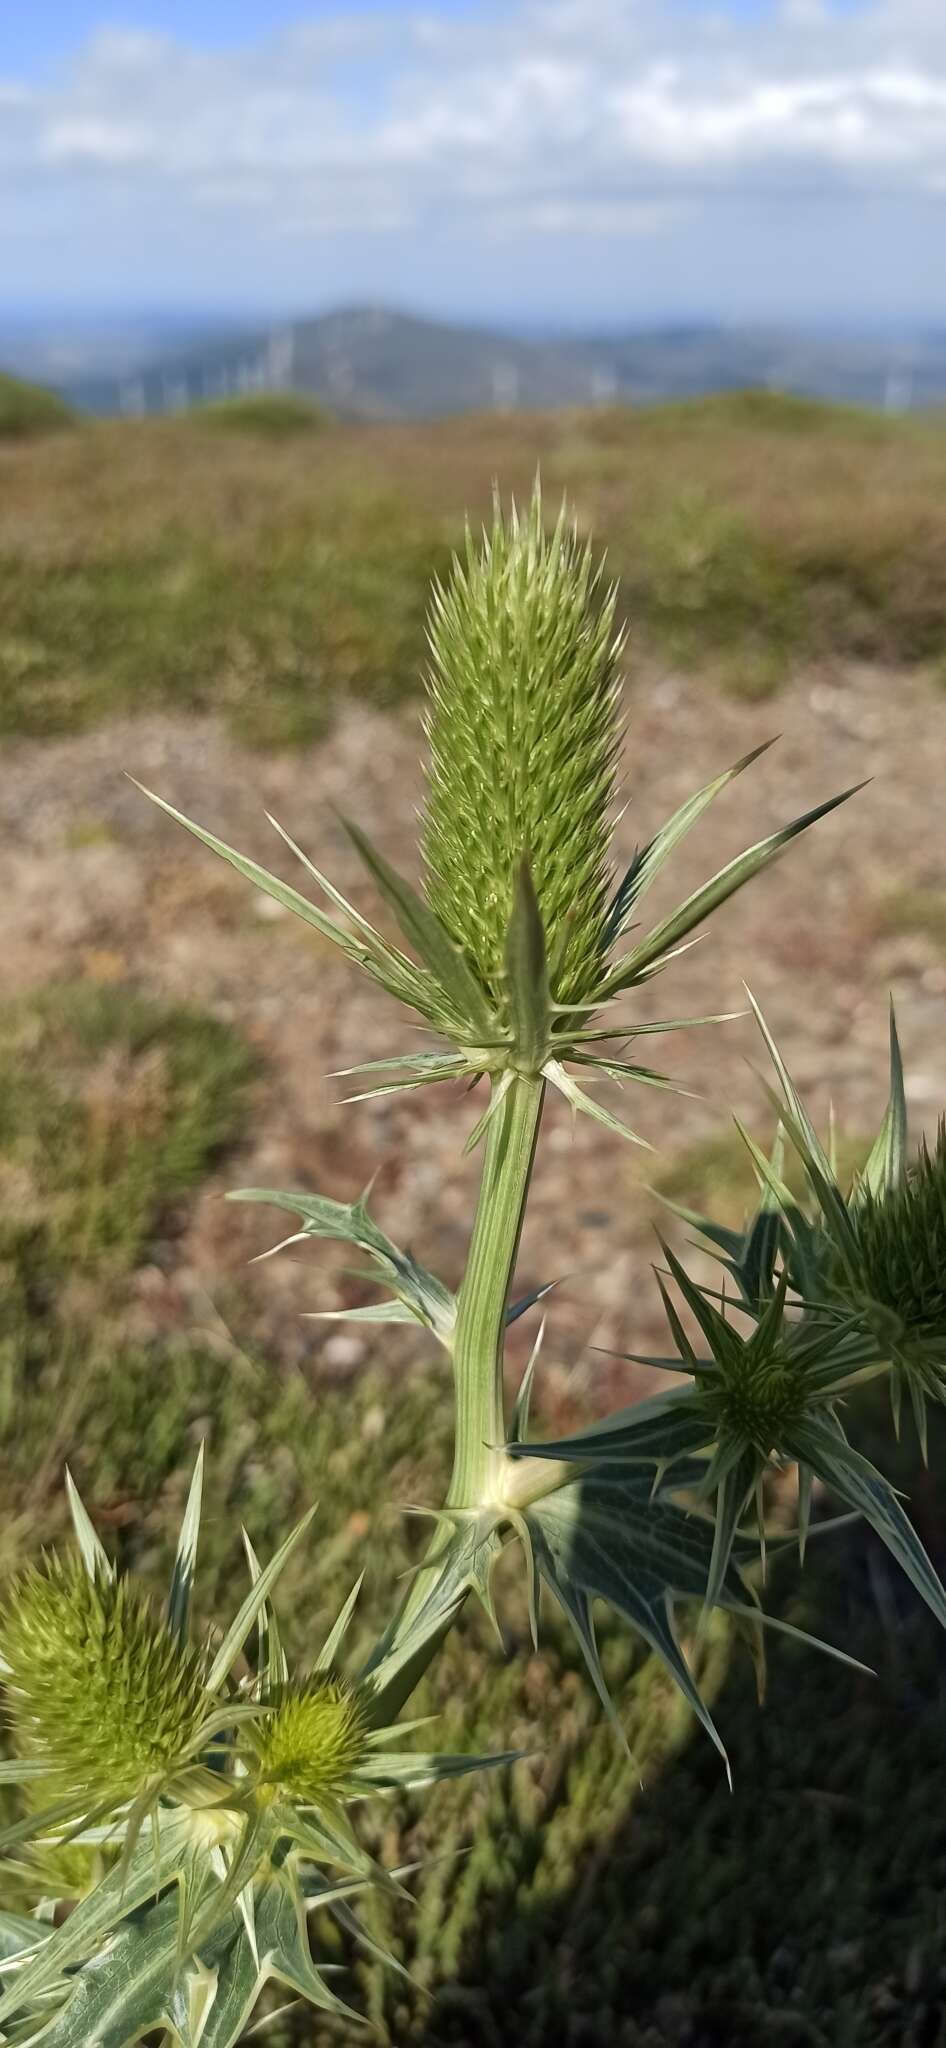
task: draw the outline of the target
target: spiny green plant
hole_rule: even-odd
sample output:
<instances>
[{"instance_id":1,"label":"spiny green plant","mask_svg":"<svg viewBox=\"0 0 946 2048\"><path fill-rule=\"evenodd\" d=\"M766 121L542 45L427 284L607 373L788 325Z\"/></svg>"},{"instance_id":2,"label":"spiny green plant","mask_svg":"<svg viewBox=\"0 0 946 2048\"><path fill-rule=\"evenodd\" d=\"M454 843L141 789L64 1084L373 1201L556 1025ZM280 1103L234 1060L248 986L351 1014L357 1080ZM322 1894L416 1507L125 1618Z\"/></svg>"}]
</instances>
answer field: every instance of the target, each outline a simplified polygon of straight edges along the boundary
<instances>
[{"instance_id":1,"label":"spiny green plant","mask_svg":"<svg viewBox=\"0 0 946 2048\"><path fill-rule=\"evenodd\" d=\"M803 1300L823 1302L890 1363L889 1384L897 1431L904 1393L909 1397L925 1459L927 1402L946 1399L946 1124L942 1118L932 1148L924 1135L913 1158L909 1152L904 1074L893 1004L890 1017L890 1092L884 1120L864 1168L846 1192L839 1181L833 1135L826 1149L819 1138L760 1013L756 1012L781 1085L781 1099L776 1098L780 1121L800 1160L808 1187L808 1205L792 1200L771 1163L765 1165L748 1139L765 1184L784 1217L786 1274Z\"/></svg>"},{"instance_id":2,"label":"spiny green plant","mask_svg":"<svg viewBox=\"0 0 946 2048\"><path fill-rule=\"evenodd\" d=\"M433 599L424 887L415 890L353 824L346 828L403 939L391 942L283 834L333 914L157 799L164 809L420 1017L435 1046L372 1064L374 1092L464 1078L485 1083L489 1098L471 1139L485 1151L466 1269L456 1294L378 1227L367 1206L302 1191L238 1189L235 1199L269 1203L296 1219L290 1242L322 1237L354 1243L387 1298L350 1316L419 1325L451 1358L454 1389L454 1468L420 1567L358 1669L339 1669L353 1592L314 1663L290 1672L268 1601L298 1527L262 1571L248 1545L251 1590L218 1645L188 1650L187 1621L201 1489L195 1476L164 1622L108 1582L109 1565L77 1500L73 1511L88 1587L75 1565L51 1560L13 1585L0 1631L15 1751L6 1775L30 1788L46 1779L63 1797L13 1823L0 1847L114 1844L118 1860L52 1933L49 1896L11 1942L0 2023L10 2041L123 2048L154 2026L173 2042L223 2048L239 2039L267 1976L329 2011L342 2008L313 1963L304 1929L314 1904L347 1914L348 1891L399 1883L366 1855L344 1811L351 1797L498 1762L499 1758L423 1756L393 1747L395 1722L472 1594L494 1615L498 1559L518 1555L535 1639L543 1587L567 1616L604 1707L619 1725L597 1650L594 1608L604 1601L649 1644L720 1751L723 1747L676 1629L679 1606L730 1614L761 1666L764 1614L755 1579L769 1473L799 1467L803 1548L812 1475L872 1524L944 1624L946 1595L891 1485L849 1444L840 1419L864 1379L905 1370L885 1320L838 1281L837 1246L855 1227L774 1046L787 1137L800 1148L819 1214L805 1218L772 1161L749 1142L763 1189L759 1212L743 1234L704 1226L739 1291L696 1286L672 1251L661 1284L671 1330L678 1387L553 1444L532 1438L528 1414L542 1331L510 1414L504 1401L504 1333L539 1297L510 1298L548 1084L613 1132L633 1136L569 1071L666 1087L663 1077L613 1051L614 1041L681 1027L614 1013L613 1005L668 964L709 914L843 799L830 798L736 858L640 938L629 935L649 886L710 803L761 749L705 785L614 877L610 838L619 724L613 600L565 517L546 535L538 489L526 518L501 514ZM898 1053L889 1109L864 1175L861 1281L869 1271L873 1304L896 1273L901 1321L904 1248L922 1234L921 1342L937 1341L939 1301L931 1284L941 1222L936 1161L907 1169ZM93 1727L78 1727L84 1658L95 1657ZM261 1648L255 1669L236 1671L254 1623ZM740 1526L754 1498L757 1530ZM691 1337L672 1286L696 1327Z\"/></svg>"},{"instance_id":3,"label":"spiny green plant","mask_svg":"<svg viewBox=\"0 0 946 2048\"><path fill-rule=\"evenodd\" d=\"M374 1711L371 1682L352 1684L338 1666L360 1587L356 1584L307 1675L291 1673L268 1596L312 1516L306 1515L263 1570L245 1538L251 1587L220 1641L196 1647L188 1638L200 1521L204 1454L199 1455L182 1524L165 1614L158 1618L131 1581L117 1579L70 1481L77 1552L28 1567L8 1590L0 1628L13 1754L0 1778L30 1787L30 1811L2 1837L8 1865L28 1883L30 1866L10 1863L9 1851L26 1842L34 1855L34 1881L40 1910L50 1902L43 1888L52 1873L63 1903L61 1850L121 1846L106 1875L87 1885L88 1866L74 1859L72 1911L54 1932L28 1920L30 1942L14 1952L0 2002L0 2038L82 2047L86 2043L137 2040L148 2030L165 2027L182 2048L239 2040L264 1987L271 1978L314 2005L335 2014L349 2011L313 1963L307 1935L308 1915L327 1907L359 1938L369 1941L347 1902L374 1884L398 1891L400 1879L376 1865L358 1843L345 1810L353 1802L394 1787L424 1785L496 1761L494 1758L438 1756L397 1748L399 1730ZM254 1629L260 1642L256 1667L234 1672Z\"/></svg>"}]
</instances>

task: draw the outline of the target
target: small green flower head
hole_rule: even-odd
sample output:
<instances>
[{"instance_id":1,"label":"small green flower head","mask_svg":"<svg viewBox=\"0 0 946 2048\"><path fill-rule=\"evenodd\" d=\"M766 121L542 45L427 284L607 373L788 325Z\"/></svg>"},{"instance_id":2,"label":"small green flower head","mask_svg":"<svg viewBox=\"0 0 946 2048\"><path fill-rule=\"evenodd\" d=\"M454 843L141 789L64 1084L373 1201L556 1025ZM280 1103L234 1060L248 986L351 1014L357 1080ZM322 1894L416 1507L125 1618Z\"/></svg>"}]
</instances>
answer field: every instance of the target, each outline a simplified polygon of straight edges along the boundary
<instances>
[{"instance_id":1,"label":"small green flower head","mask_svg":"<svg viewBox=\"0 0 946 2048\"><path fill-rule=\"evenodd\" d=\"M937 1349L946 1368L946 1123L941 1122L933 1152L923 1140L918 1157L908 1168L900 1186L879 1195L865 1190L851 1212L859 1251L864 1294L874 1306L887 1313L890 1333L896 1344L918 1340ZM835 1290L842 1296L850 1290L838 1260L834 1274Z\"/></svg>"},{"instance_id":2,"label":"small green flower head","mask_svg":"<svg viewBox=\"0 0 946 2048\"><path fill-rule=\"evenodd\" d=\"M909 1394L924 1455L926 1442L926 1400L946 1403L946 1124L941 1123L933 1150L922 1140L917 1158L909 1158L906 1095L901 1055L893 1007L890 1016L890 1089L884 1120L865 1165L850 1190L839 1183L832 1148L824 1148L757 1006L753 1005L781 1085L785 1107L779 1105L783 1126L805 1168L810 1200L800 1206L751 1139L746 1139L760 1173L781 1211L785 1252L793 1287L803 1302L832 1304L860 1334L867 1362L890 1370L891 1399L897 1428L904 1391Z\"/></svg>"},{"instance_id":3,"label":"small green flower head","mask_svg":"<svg viewBox=\"0 0 946 2048\"><path fill-rule=\"evenodd\" d=\"M807 1384L789 1345L777 1338L776 1343L760 1342L758 1332L747 1342L737 1342L729 1348L720 1347L717 1378L707 1383L704 1397L716 1417L720 1437L740 1441L755 1450L764 1459L785 1440L786 1431L805 1414Z\"/></svg>"},{"instance_id":4,"label":"small green flower head","mask_svg":"<svg viewBox=\"0 0 946 2048\"><path fill-rule=\"evenodd\" d=\"M492 530L477 551L469 534L465 560L456 560L447 588L435 590L430 631L428 796L423 846L429 903L490 992L500 994L516 872L528 858L547 939L552 997L581 1003L599 983L606 940L615 762L619 739L617 692L621 642L614 632L615 591L602 588L601 572L562 514L552 535L545 535L538 485L526 516L504 518L497 501Z\"/></svg>"},{"instance_id":5,"label":"small green flower head","mask_svg":"<svg viewBox=\"0 0 946 2048\"><path fill-rule=\"evenodd\" d=\"M344 1797L350 1786L353 1769L366 1758L368 1725L360 1696L341 1680L327 1677L282 1688L250 1734L259 1769L273 1798L281 1794L301 1804L318 1804Z\"/></svg>"},{"instance_id":6,"label":"small green flower head","mask_svg":"<svg viewBox=\"0 0 946 2048\"><path fill-rule=\"evenodd\" d=\"M700 1331L706 1349L697 1353L661 1276L657 1275L678 1355L661 1363L692 1374L692 1386L677 1397L672 1414L677 1436L665 1466L692 1452L709 1451L696 1491L705 1499L715 1496L715 1533L706 1604L719 1599L740 1516L754 1495L760 1542L764 1557L763 1478L768 1465L798 1464L800 1479L799 1539L804 1550L813 1472L838 1485L838 1465L847 1448L836 1417L837 1404L857 1378L864 1361L863 1348L850 1347L851 1324L830 1316L805 1322L788 1311L789 1273L783 1268L773 1293L747 1336L730 1321L724 1294L721 1307L690 1277L670 1247L661 1241L671 1274ZM736 1309L740 1319L755 1312L744 1304Z\"/></svg>"},{"instance_id":7,"label":"small green flower head","mask_svg":"<svg viewBox=\"0 0 946 2048\"><path fill-rule=\"evenodd\" d=\"M207 1697L201 1663L194 1650L179 1644L153 1614L145 1598L128 1582L88 1572L81 1559L53 1555L41 1570L29 1566L13 1584L0 1619L0 1652L6 1665L7 1712L18 1754L48 1762L50 1795L68 1798L74 1794L91 1807L100 1801L118 1804L166 1781L186 1754L207 1714Z\"/></svg>"}]
</instances>

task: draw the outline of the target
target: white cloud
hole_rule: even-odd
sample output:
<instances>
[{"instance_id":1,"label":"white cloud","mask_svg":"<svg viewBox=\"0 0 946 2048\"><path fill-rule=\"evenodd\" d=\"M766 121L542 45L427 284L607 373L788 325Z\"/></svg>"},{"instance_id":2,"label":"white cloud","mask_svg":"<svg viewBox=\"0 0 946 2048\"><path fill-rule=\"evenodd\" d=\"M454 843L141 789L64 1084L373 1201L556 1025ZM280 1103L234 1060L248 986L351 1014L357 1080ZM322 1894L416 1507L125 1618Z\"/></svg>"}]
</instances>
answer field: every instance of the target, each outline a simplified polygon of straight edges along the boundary
<instances>
[{"instance_id":1,"label":"white cloud","mask_svg":"<svg viewBox=\"0 0 946 2048\"><path fill-rule=\"evenodd\" d=\"M173 272L172 234L182 260L217 223L219 261L228 237L267 268L266 243L286 239L407 237L418 262L426 239L449 234L483 248L517 235L634 243L702 221L708 236L724 235L741 208L889 203L921 207L946 188L946 7L941 0L867 0L854 12L835 13L829 0L782 0L770 15L747 23L724 11L699 13L685 0L498 0L453 19L409 6L398 15L336 15L222 54L164 36L117 28L99 31L46 81L0 80L0 241L38 220L37 264L58 245L86 243L98 262L101 225L139 210L169 278Z\"/></svg>"},{"instance_id":2,"label":"white cloud","mask_svg":"<svg viewBox=\"0 0 946 2048\"><path fill-rule=\"evenodd\" d=\"M96 116L79 115L51 120L42 130L39 141L40 158L50 163L89 163L110 168L146 161L153 152L147 131L132 124Z\"/></svg>"}]
</instances>

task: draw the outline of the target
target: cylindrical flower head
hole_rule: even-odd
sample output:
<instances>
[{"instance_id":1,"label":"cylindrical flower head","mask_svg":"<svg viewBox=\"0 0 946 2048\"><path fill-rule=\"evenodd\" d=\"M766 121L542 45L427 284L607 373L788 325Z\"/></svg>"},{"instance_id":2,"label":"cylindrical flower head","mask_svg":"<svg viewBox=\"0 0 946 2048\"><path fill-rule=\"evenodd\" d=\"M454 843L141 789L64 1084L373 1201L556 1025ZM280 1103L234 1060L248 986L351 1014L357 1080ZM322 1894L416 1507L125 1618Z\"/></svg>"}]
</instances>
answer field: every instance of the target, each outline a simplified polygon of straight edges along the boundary
<instances>
[{"instance_id":1,"label":"cylindrical flower head","mask_svg":"<svg viewBox=\"0 0 946 2048\"><path fill-rule=\"evenodd\" d=\"M614 632L615 591L602 589L601 573L562 515L552 536L544 533L538 485L526 518L504 518L497 502L492 530L478 551L468 534L465 561L457 561L446 588L435 590L430 630L429 710L424 724L430 749L423 849L429 902L488 988L499 995L516 872L527 856L546 933L552 997L561 1002L582 1002L600 980L610 880L611 811L619 734L617 696L620 643Z\"/></svg>"},{"instance_id":2,"label":"cylindrical flower head","mask_svg":"<svg viewBox=\"0 0 946 2048\"><path fill-rule=\"evenodd\" d=\"M326 1677L306 1685L287 1687L270 1704L268 1710L251 1729L249 1736L262 1773L276 1797L280 1792L294 1800L314 1804L345 1796L352 1770L366 1755L366 1722L360 1697L341 1681Z\"/></svg>"},{"instance_id":3,"label":"cylindrical flower head","mask_svg":"<svg viewBox=\"0 0 946 2048\"><path fill-rule=\"evenodd\" d=\"M81 1560L53 1557L42 1572L30 1567L15 1581L0 1619L0 1652L7 1666L7 1709L18 1753L48 1763L51 1796L76 1796L92 1806L102 1799L119 1804L169 1777L199 1729L208 1704L200 1661L191 1649L179 1645L133 1586L101 1575L91 1579Z\"/></svg>"}]
</instances>

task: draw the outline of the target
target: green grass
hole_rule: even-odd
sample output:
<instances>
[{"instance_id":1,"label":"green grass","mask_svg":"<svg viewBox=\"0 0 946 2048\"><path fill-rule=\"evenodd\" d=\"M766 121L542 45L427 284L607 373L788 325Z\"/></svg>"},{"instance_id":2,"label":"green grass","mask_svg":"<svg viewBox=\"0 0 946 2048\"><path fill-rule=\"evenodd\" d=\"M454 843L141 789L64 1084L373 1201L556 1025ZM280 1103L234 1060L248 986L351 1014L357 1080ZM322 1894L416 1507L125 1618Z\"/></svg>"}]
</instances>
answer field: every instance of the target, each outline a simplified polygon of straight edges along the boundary
<instances>
[{"instance_id":1,"label":"green grass","mask_svg":"<svg viewBox=\"0 0 946 2048\"><path fill-rule=\"evenodd\" d=\"M829 438L846 434L857 440L889 440L902 432L904 422L866 407L818 400L800 395L759 388L748 388L667 402L648 409L648 421L658 430L676 431L688 425L703 433L728 435L747 432L783 435L787 437L821 435Z\"/></svg>"},{"instance_id":2,"label":"green grass","mask_svg":"<svg viewBox=\"0 0 946 2048\"><path fill-rule=\"evenodd\" d=\"M895 889L886 894L876 906L876 929L885 934L905 933L918 935L933 941L939 948L946 948L946 891L930 887L915 886Z\"/></svg>"},{"instance_id":3,"label":"green grass","mask_svg":"<svg viewBox=\"0 0 946 2048\"><path fill-rule=\"evenodd\" d=\"M665 1200L735 1228L754 1212L759 1198L758 1184L747 1148L735 1128L713 1134L680 1151L653 1175L653 1187ZM870 1140L841 1135L837 1139L838 1171L842 1185L848 1185L854 1172L862 1165L870 1148ZM786 1145L782 1174L793 1192L802 1195L805 1184L804 1172L790 1145Z\"/></svg>"},{"instance_id":4,"label":"green grass","mask_svg":"<svg viewBox=\"0 0 946 2048\"><path fill-rule=\"evenodd\" d=\"M378 705L396 701L416 688L430 578L447 567L447 551L433 538L414 534L392 514L366 531L364 548L317 532L269 533L259 544L233 554L192 533L168 533L154 549L130 551L120 547L99 559L52 563L25 578L18 564L0 559L1 664L5 662L7 691L0 699L0 731L65 732L117 712L155 705L187 711L222 710L241 739L266 745L305 744L323 735L338 699L353 694Z\"/></svg>"},{"instance_id":5,"label":"green grass","mask_svg":"<svg viewBox=\"0 0 946 2048\"><path fill-rule=\"evenodd\" d=\"M149 1244L180 1199L201 1181L221 1144L239 1132L254 1066L242 1041L229 1027L195 1010L158 1003L124 989L81 983L52 988L0 1009L0 1418L13 1419L22 1387L63 1354L86 1353L92 1332L113 1306L122 1281L146 1256Z\"/></svg>"},{"instance_id":6,"label":"green grass","mask_svg":"<svg viewBox=\"0 0 946 2048\"><path fill-rule=\"evenodd\" d=\"M637 525L621 590L628 615L642 617L654 641L678 664L691 668L737 650L741 660L766 661L774 689L803 643L803 609L799 589L775 547L757 533L743 513L718 502L697 486L686 488Z\"/></svg>"},{"instance_id":7,"label":"green grass","mask_svg":"<svg viewBox=\"0 0 946 2048\"><path fill-rule=\"evenodd\" d=\"M416 692L425 659L424 624L430 578L444 571L468 510L475 525L488 513L493 478L523 499L540 462L550 509L566 490L617 574L630 630L629 669L658 655L745 696L768 695L799 661L854 658L943 671L946 655L946 430L940 420L902 421L750 391L666 407L383 427L325 422L294 394L251 397L170 420L84 422L82 432L2 445L0 461L0 731L39 734L68 731L147 705L221 713L253 745L305 744L319 737L346 698L393 705Z\"/></svg>"},{"instance_id":8,"label":"green grass","mask_svg":"<svg viewBox=\"0 0 946 2048\"><path fill-rule=\"evenodd\" d=\"M230 432L255 434L268 438L280 439L322 431L331 424L331 417L324 407L293 392L253 393L191 408L188 417L194 424Z\"/></svg>"},{"instance_id":9,"label":"green grass","mask_svg":"<svg viewBox=\"0 0 946 2048\"><path fill-rule=\"evenodd\" d=\"M8 440L28 440L73 427L76 423L76 416L70 407L52 391L0 372L0 442Z\"/></svg>"}]
</instances>

